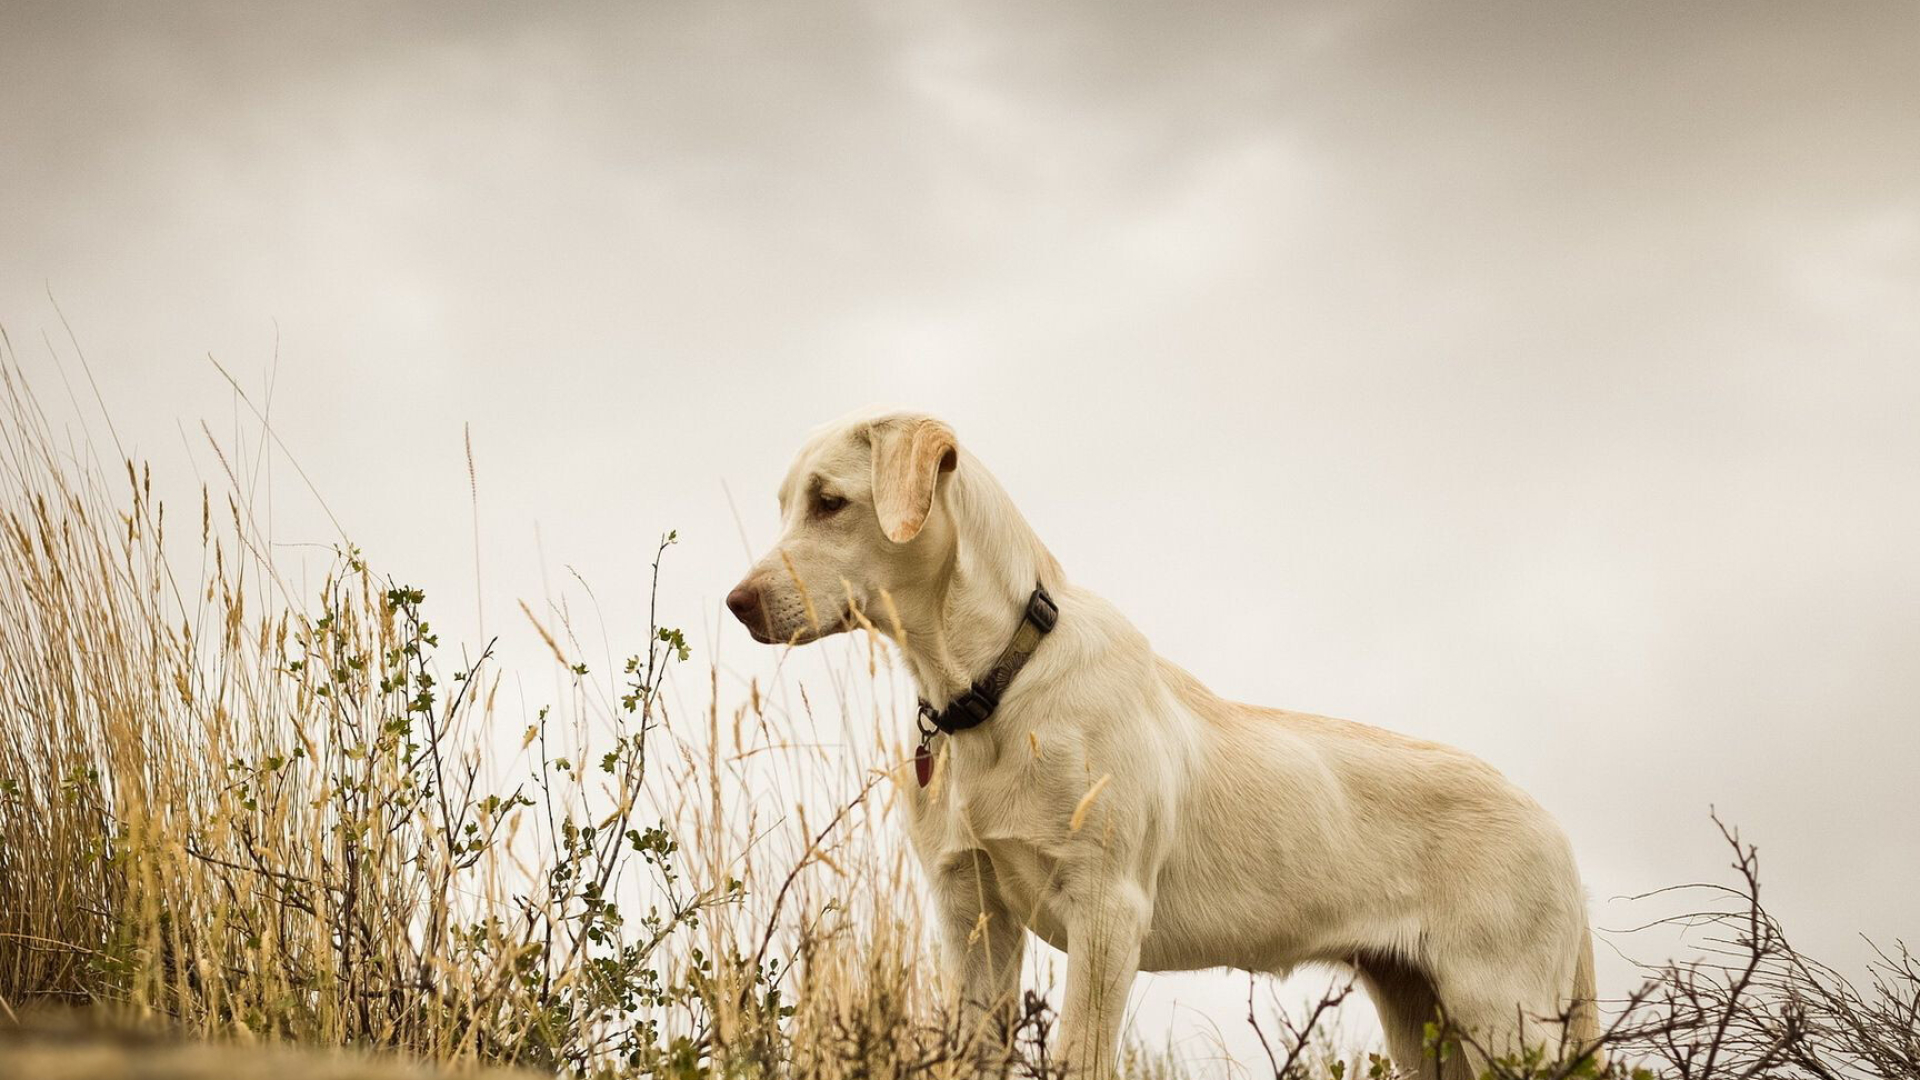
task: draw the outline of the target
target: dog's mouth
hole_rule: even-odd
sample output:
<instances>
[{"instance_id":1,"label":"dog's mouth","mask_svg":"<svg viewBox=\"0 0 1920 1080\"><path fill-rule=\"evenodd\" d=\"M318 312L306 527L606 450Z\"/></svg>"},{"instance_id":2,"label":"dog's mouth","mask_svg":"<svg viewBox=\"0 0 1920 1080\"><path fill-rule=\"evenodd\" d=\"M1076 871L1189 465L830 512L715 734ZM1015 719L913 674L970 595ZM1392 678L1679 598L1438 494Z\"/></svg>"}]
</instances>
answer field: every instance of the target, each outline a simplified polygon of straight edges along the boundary
<instances>
[{"instance_id":1,"label":"dog's mouth","mask_svg":"<svg viewBox=\"0 0 1920 1080\"><path fill-rule=\"evenodd\" d=\"M789 635L775 637L763 624L751 623L744 624L750 635L756 643L795 646L807 644L852 629L856 622L851 609L843 606L834 622L823 622L816 626L809 624L803 625Z\"/></svg>"}]
</instances>

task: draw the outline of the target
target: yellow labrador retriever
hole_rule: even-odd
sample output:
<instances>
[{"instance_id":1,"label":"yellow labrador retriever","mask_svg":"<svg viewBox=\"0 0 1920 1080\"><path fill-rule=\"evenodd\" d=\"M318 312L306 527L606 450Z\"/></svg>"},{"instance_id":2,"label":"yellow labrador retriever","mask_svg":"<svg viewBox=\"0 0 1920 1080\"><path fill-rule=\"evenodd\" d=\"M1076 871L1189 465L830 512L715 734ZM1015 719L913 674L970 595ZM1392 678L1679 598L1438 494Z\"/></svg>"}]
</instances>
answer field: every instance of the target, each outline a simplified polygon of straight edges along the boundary
<instances>
[{"instance_id":1,"label":"yellow labrador retriever","mask_svg":"<svg viewBox=\"0 0 1920 1080\"><path fill-rule=\"evenodd\" d=\"M726 600L758 641L805 643L860 624L859 612L895 641L923 697L917 781L907 778L911 838L935 892L944 957L966 1019L979 1030L1011 1018L1027 929L1069 955L1060 1048L1075 1076L1111 1075L1123 1012L1135 972L1231 967L1278 974L1311 962L1351 965L1375 1002L1396 1061L1430 1077L1478 1072L1487 1054L1544 1044L1549 1050L1594 1037L1593 964L1583 894L1568 841L1548 813L1489 766L1460 751L1352 722L1228 702L1152 651L1146 638L1110 603L1071 583L994 478L941 421L923 414L860 414L819 430L803 447L778 491L785 532ZM1422 1048L1425 1024L1441 1019L1468 1038L1442 1067Z\"/></svg>"}]
</instances>

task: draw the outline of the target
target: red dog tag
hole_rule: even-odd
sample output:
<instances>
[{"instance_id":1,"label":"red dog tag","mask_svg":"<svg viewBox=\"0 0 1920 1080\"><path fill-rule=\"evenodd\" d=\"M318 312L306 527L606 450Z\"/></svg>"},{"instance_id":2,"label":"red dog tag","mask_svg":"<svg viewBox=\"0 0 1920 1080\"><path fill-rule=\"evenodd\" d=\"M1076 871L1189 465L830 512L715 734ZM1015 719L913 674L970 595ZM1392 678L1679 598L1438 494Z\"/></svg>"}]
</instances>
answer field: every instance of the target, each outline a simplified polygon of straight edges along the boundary
<instances>
[{"instance_id":1,"label":"red dog tag","mask_svg":"<svg viewBox=\"0 0 1920 1080\"><path fill-rule=\"evenodd\" d=\"M914 763L915 772L919 785L924 788L929 784L932 775L933 765L932 756L928 747L923 743L916 748Z\"/></svg>"}]
</instances>

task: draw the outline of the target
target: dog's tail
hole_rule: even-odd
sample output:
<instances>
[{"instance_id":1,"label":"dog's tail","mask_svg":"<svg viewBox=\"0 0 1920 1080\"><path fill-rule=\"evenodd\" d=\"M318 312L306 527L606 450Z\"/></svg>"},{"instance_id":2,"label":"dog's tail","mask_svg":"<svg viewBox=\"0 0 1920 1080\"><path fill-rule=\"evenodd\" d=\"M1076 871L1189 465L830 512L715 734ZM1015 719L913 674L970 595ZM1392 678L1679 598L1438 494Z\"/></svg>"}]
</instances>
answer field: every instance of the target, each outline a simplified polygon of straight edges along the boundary
<instances>
[{"instance_id":1,"label":"dog's tail","mask_svg":"<svg viewBox=\"0 0 1920 1080\"><path fill-rule=\"evenodd\" d=\"M1593 940L1592 932L1583 924L1577 951L1572 992L1568 1007L1568 1034L1571 1047L1582 1051L1591 1049L1596 1055L1600 1029L1598 1009Z\"/></svg>"}]
</instances>

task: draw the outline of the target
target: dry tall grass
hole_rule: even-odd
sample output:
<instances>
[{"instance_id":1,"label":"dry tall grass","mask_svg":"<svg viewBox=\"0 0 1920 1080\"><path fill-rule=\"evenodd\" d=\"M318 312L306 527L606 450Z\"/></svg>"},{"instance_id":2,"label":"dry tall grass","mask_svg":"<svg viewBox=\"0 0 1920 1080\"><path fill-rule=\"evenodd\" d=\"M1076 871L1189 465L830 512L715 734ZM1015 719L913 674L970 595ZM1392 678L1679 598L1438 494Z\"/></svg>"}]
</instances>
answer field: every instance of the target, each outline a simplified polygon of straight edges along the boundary
<instances>
[{"instance_id":1,"label":"dry tall grass","mask_svg":"<svg viewBox=\"0 0 1920 1080\"><path fill-rule=\"evenodd\" d=\"M343 547L316 595L297 595L255 524L241 484L204 495L194 519L169 518L141 467L97 468L86 445L63 447L9 356L0 357L0 544L0 1011L47 999L116 1003L192 1036L388 1048L440 1063L506 1062L586 1073L616 1070L659 1074L942 1075L956 1068L955 1033L943 1025L907 868L886 833L886 779L790 738L793 720L760 694L723 711L710 672L705 714L675 716L662 689L687 652L677 630L654 625L646 651L608 678L580 663L569 626L536 617L570 690L530 718L504 716L490 654L444 660L422 597ZM878 699L852 692L829 706L885 747ZM205 554L191 574L181 572L179 550Z\"/></svg>"}]
</instances>

